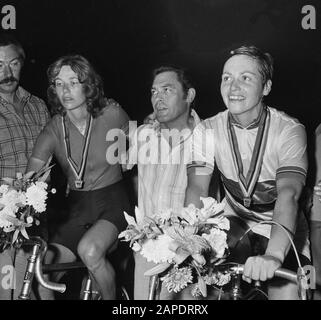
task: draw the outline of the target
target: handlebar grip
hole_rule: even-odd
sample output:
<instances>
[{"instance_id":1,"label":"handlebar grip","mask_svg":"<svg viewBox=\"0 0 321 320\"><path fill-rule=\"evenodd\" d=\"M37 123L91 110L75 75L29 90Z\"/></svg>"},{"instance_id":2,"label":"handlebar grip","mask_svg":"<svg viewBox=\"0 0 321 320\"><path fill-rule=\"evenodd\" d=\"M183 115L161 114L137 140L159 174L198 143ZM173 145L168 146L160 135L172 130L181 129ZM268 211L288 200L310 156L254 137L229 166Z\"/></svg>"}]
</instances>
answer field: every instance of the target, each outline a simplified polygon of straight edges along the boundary
<instances>
[{"instance_id":1,"label":"handlebar grip","mask_svg":"<svg viewBox=\"0 0 321 320\"><path fill-rule=\"evenodd\" d=\"M294 283L297 283L297 275L295 272L282 268L275 270L275 276L288 280ZM244 265L237 265L239 266L235 266L231 267L231 270L235 271L236 273L243 274L244 269Z\"/></svg>"}]
</instances>

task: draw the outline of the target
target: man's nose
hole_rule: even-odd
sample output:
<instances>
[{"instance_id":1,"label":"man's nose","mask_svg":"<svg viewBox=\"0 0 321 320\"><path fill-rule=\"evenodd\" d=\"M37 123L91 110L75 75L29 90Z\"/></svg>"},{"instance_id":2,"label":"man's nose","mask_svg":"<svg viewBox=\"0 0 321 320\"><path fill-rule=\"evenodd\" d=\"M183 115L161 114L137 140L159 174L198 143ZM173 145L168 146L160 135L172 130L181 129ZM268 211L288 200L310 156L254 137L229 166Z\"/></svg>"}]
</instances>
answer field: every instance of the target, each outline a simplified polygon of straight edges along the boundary
<instances>
[{"instance_id":1,"label":"man's nose","mask_svg":"<svg viewBox=\"0 0 321 320\"><path fill-rule=\"evenodd\" d=\"M11 65L5 65L4 73L6 77L9 77L13 76L13 72L10 66Z\"/></svg>"},{"instance_id":2,"label":"man's nose","mask_svg":"<svg viewBox=\"0 0 321 320\"><path fill-rule=\"evenodd\" d=\"M156 102L162 99L163 99L164 93L161 91L157 91L154 95L154 101Z\"/></svg>"}]
</instances>

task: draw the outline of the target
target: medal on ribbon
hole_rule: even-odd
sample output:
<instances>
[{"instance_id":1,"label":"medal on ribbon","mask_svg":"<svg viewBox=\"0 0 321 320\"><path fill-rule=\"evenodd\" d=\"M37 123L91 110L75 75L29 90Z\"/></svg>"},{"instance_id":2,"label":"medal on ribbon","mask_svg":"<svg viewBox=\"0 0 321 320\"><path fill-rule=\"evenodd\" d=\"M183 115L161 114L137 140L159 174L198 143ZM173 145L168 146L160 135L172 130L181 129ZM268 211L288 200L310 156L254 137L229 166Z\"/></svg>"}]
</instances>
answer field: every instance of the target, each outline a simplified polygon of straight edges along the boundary
<instances>
[{"instance_id":1,"label":"medal on ribbon","mask_svg":"<svg viewBox=\"0 0 321 320\"><path fill-rule=\"evenodd\" d=\"M67 131L65 120L65 116L63 116L62 119L62 124L64 140L66 155L67 160L76 178L74 183L76 188L78 189L82 189L84 184L84 183L83 179L86 165L86 161L88 156L89 143L91 134L93 118L90 115L89 122L89 123L86 129L84 137L85 141L83 147L81 155L81 160L79 169L78 171L78 167L76 163L73 159L71 155L70 144L69 131Z\"/></svg>"},{"instance_id":2,"label":"medal on ribbon","mask_svg":"<svg viewBox=\"0 0 321 320\"><path fill-rule=\"evenodd\" d=\"M232 117L229 113L228 124L228 129L229 139L235 166L238 174L238 182L241 190L243 194L243 204L245 208L250 208L252 200L252 194L256 184L258 180L262 165L267 139L270 121L270 115L269 110L265 107L263 107L263 114L259 117L259 121L258 130L252 155L249 169L245 178L243 172L243 165L238 146L236 135L234 128L232 124Z\"/></svg>"}]
</instances>

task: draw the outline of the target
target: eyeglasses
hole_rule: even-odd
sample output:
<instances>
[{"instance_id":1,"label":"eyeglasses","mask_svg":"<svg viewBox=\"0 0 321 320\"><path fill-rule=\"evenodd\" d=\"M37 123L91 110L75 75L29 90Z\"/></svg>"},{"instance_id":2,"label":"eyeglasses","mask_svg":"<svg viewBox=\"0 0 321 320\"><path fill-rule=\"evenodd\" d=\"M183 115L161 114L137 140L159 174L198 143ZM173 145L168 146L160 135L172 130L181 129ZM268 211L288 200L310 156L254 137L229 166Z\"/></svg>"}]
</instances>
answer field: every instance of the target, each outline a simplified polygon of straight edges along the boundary
<instances>
[{"instance_id":1,"label":"eyeglasses","mask_svg":"<svg viewBox=\"0 0 321 320\"><path fill-rule=\"evenodd\" d=\"M4 71L6 67L6 66L10 68L12 70L19 70L17 69L21 68L22 63L19 59L15 59L9 62L1 61L0 62L0 72L4 72Z\"/></svg>"}]
</instances>

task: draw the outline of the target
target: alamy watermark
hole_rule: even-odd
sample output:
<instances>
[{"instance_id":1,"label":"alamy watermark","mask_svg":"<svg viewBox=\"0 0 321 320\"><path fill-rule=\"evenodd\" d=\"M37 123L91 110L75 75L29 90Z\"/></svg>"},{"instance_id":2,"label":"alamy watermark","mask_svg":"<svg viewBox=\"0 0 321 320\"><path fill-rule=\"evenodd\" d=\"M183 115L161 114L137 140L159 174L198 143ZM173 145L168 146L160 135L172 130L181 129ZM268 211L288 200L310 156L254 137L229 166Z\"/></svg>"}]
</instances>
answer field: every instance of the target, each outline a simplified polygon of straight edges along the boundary
<instances>
[{"instance_id":1,"label":"alamy watermark","mask_svg":"<svg viewBox=\"0 0 321 320\"><path fill-rule=\"evenodd\" d=\"M116 128L109 130L106 135L106 141L112 142L106 150L106 161L110 164L118 164L131 166L137 164L168 164L172 165L183 164L189 164L192 162L203 162L214 157L213 148L213 129L206 129L199 131L199 134L194 135L192 130L188 128L181 130L175 129L162 129L156 130L152 127L148 126L142 126L137 128L137 121L130 121L127 135L123 130Z\"/></svg>"},{"instance_id":2,"label":"alamy watermark","mask_svg":"<svg viewBox=\"0 0 321 320\"><path fill-rule=\"evenodd\" d=\"M314 6L312 5L306 5L302 7L301 12L304 16L303 16L301 21L301 25L304 30L308 30L310 29L315 30L316 28L316 10Z\"/></svg>"},{"instance_id":3,"label":"alamy watermark","mask_svg":"<svg viewBox=\"0 0 321 320\"><path fill-rule=\"evenodd\" d=\"M3 5L1 9L1 17L0 15L1 23L1 28L5 30L12 29L16 29L16 10L14 6L10 5Z\"/></svg>"},{"instance_id":4,"label":"alamy watermark","mask_svg":"<svg viewBox=\"0 0 321 320\"><path fill-rule=\"evenodd\" d=\"M16 10L14 6L12 5L5 5L1 7L1 17L0 15L2 29L6 30L11 29L16 29ZM301 25L304 30L312 30L316 29L316 10L314 6L312 5L305 5L301 8L301 12L303 15L301 22Z\"/></svg>"},{"instance_id":5,"label":"alamy watermark","mask_svg":"<svg viewBox=\"0 0 321 320\"><path fill-rule=\"evenodd\" d=\"M11 265L4 265L0 270L0 278L1 288L4 290L12 290L16 289L16 272L13 266Z\"/></svg>"},{"instance_id":6,"label":"alamy watermark","mask_svg":"<svg viewBox=\"0 0 321 320\"><path fill-rule=\"evenodd\" d=\"M308 289L312 289L312 290L316 289L316 276L315 267L312 265L306 265L302 267L305 276L301 278L301 284L303 288L303 289L307 290Z\"/></svg>"}]
</instances>

